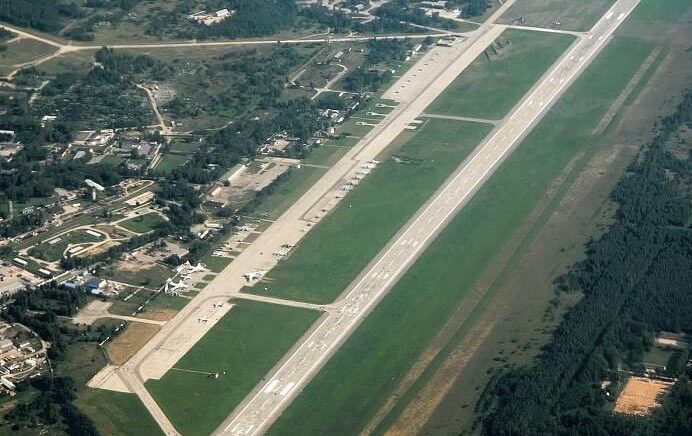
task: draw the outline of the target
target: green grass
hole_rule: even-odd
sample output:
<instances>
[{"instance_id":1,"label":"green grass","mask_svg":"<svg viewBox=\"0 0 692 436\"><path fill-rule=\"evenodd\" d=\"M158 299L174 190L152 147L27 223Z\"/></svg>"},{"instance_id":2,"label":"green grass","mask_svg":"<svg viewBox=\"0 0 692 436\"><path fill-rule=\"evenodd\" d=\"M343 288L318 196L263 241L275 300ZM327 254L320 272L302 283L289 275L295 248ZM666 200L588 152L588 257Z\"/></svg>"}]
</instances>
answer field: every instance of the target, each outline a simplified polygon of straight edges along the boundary
<instances>
[{"instance_id":1,"label":"green grass","mask_svg":"<svg viewBox=\"0 0 692 436\"><path fill-rule=\"evenodd\" d=\"M608 108L649 53L650 45L627 38L616 38L547 116L441 234L424 254L279 419L269 434L291 434L299 429L302 434L353 434L362 429L419 356L489 263L499 252L504 243L527 217L552 182L578 153L583 153L582 164L604 144L590 134Z\"/></svg>"},{"instance_id":2,"label":"green grass","mask_svg":"<svg viewBox=\"0 0 692 436\"><path fill-rule=\"evenodd\" d=\"M163 309L179 311L183 309L190 301L190 299L179 296L160 294L156 298L152 299L146 309ZM190 293L187 290L186 293Z\"/></svg>"},{"instance_id":3,"label":"green grass","mask_svg":"<svg viewBox=\"0 0 692 436\"><path fill-rule=\"evenodd\" d=\"M233 260L229 258L213 256L209 255L209 256L204 257L201 261L209 270L215 273L219 273Z\"/></svg>"},{"instance_id":4,"label":"green grass","mask_svg":"<svg viewBox=\"0 0 692 436\"><path fill-rule=\"evenodd\" d=\"M147 381L147 387L177 429L185 436L210 434L228 415L293 344L320 317L318 312L242 300L233 303L237 305L176 364L175 368L221 374L217 380L204 374L181 371L175 369L169 370L160 380Z\"/></svg>"},{"instance_id":5,"label":"green grass","mask_svg":"<svg viewBox=\"0 0 692 436\"><path fill-rule=\"evenodd\" d=\"M117 166L126 160L122 158L122 157L114 155L108 155L104 156L99 163L103 165L108 165Z\"/></svg>"},{"instance_id":6,"label":"green grass","mask_svg":"<svg viewBox=\"0 0 692 436\"><path fill-rule=\"evenodd\" d=\"M148 300L155 296L160 296L157 293L143 289L139 289L137 293L131 296L125 301L124 299L130 295L133 292L134 288L130 288L122 291L111 300L113 304L109 307L108 311L113 314L130 316L134 312Z\"/></svg>"},{"instance_id":7,"label":"green grass","mask_svg":"<svg viewBox=\"0 0 692 436\"><path fill-rule=\"evenodd\" d=\"M151 212L118 223L119 226L135 233L142 234L146 233L155 229L165 221L157 212Z\"/></svg>"},{"instance_id":8,"label":"green grass","mask_svg":"<svg viewBox=\"0 0 692 436\"><path fill-rule=\"evenodd\" d=\"M396 155L410 159L412 163L397 163L392 158L382 162L359 186L349 193L339 206L305 237L291 255L269 273L273 283L251 288L251 292L320 303L328 303L337 297L405 222L443 182L490 130L489 125L436 119L430 121L417 133L405 132L398 140L406 143L395 151Z\"/></svg>"},{"instance_id":9,"label":"green grass","mask_svg":"<svg viewBox=\"0 0 692 436\"><path fill-rule=\"evenodd\" d=\"M293 169L287 180L259 205L254 212L255 217L265 215L268 219L276 219L323 176L327 169L303 166L299 169ZM310 164L329 166L334 165L347 151L344 147L351 147L358 143L363 134L373 128L369 126L354 126L356 119L352 118L336 128L336 134L349 133L346 137L328 140L319 148L313 150L303 162ZM383 103L388 105L395 106L394 102L373 97L362 108L353 115L358 116L365 116L369 110L381 113L389 113L394 108L388 107L380 108L376 107L376 103ZM355 129L359 134L355 136L350 136ZM378 117L377 122L382 121Z\"/></svg>"},{"instance_id":10,"label":"green grass","mask_svg":"<svg viewBox=\"0 0 692 436\"><path fill-rule=\"evenodd\" d=\"M490 55L482 54L426 109L427 113L495 119L503 118L535 82L559 57L574 40L574 37L560 34L551 34L511 29L503 32L496 42L502 44L505 48L498 48L498 55Z\"/></svg>"},{"instance_id":11,"label":"green grass","mask_svg":"<svg viewBox=\"0 0 692 436\"><path fill-rule=\"evenodd\" d=\"M32 39L23 39L5 45L7 46L7 50L0 52L0 71L10 71L12 66L35 60L46 56L56 51L55 47L37 41Z\"/></svg>"},{"instance_id":12,"label":"green grass","mask_svg":"<svg viewBox=\"0 0 692 436\"><path fill-rule=\"evenodd\" d=\"M657 347L652 347L649 351L645 353L642 359L643 363L662 366L667 366L671 358L674 354L676 350L669 349L665 350L661 348Z\"/></svg>"},{"instance_id":13,"label":"green grass","mask_svg":"<svg viewBox=\"0 0 692 436\"><path fill-rule=\"evenodd\" d=\"M268 219L276 219L286 210L304 193L320 179L327 169L303 166L299 169L293 169L286 181L276 188L276 190L261 203L252 214L258 216L266 215Z\"/></svg>"},{"instance_id":14,"label":"green grass","mask_svg":"<svg viewBox=\"0 0 692 436\"><path fill-rule=\"evenodd\" d=\"M167 278L171 276L171 271L160 265L157 264L149 268L138 270L132 270L114 269L110 268L103 271L100 276L105 279L111 279L135 286L145 286L151 288L157 288L163 286Z\"/></svg>"},{"instance_id":15,"label":"green grass","mask_svg":"<svg viewBox=\"0 0 692 436\"><path fill-rule=\"evenodd\" d=\"M52 262L60 260L62 257L69 244L80 244L96 242L105 240L105 235L98 238L87 233L84 229L80 229L68 233L58 237L60 240L53 244L48 243L56 239L57 238L51 238L39 244L29 252L32 256L45 261Z\"/></svg>"},{"instance_id":16,"label":"green grass","mask_svg":"<svg viewBox=\"0 0 692 436\"><path fill-rule=\"evenodd\" d=\"M578 31L585 31L591 28L616 0L582 0L577 2L560 0L519 0L500 18L499 22L507 24L515 24L520 17L524 19L523 25L552 28L566 29Z\"/></svg>"},{"instance_id":17,"label":"green grass","mask_svg":"<svg viewBox=\"0 0 692 436\"><path fill-rule=\"evenodd\" d=\"M303 159L302 163L309 164L331 166L338 162L348 150L347 148L332 147L325 145L321 145L321 146L311 151L307 158Z\"/></svg>"},{"instance_id":18,"label":"green grass","mask_svg":"<svg viewBox=\"0 0 692 436\"><path fill-rule=\"evenodd\" d=\"M164 154L154 169L157 174L164 176L170 174L173 170L182 165L189 159L189 155L171 154Z\"/></svg>"},{"instance_id":19,"label":"green grass","mask_svg":"<svg viewBox=\"0 0 692 436\"><path fill-rule=\"evenodd\" d=\"M96 389L87 388L80 393L76 404L95 423L101 434L113 436L140 436L163 435L162 431L148 412L139 398L134 394L125 393Z\"/></svg>"}]
</instances>

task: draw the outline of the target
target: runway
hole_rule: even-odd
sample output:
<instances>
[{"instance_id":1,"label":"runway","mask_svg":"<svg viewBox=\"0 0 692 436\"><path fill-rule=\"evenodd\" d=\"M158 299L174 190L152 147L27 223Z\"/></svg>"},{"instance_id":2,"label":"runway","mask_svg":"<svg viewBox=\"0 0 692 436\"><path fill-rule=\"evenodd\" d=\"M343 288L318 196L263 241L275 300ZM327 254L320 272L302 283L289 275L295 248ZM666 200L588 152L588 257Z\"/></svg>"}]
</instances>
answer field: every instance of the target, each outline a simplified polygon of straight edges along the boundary
<instances>
[{"instance_id":1,"label":"runway","mask_svg":"<svg viewBox=\"0 0 692 436\"><path fill-rule=\"evenodd\" d=\"M176 431L161 409L144 387L144 381L151 379L159 379L177 363L231 308L230 303L216 308L213 303L231 298L248 296L239 292L249 283L242 277L246 271L271 270L278 263L278 257L271 255L285 244L296 245L328 211L345 198L343 186L354 179L367 163L379 155L478 56L505 30L504 25L486 25L452 47L433 47L418 60L394 85L393 97L399 104L322 176L320 180L302 196L234 259L222 272L170 321L121 368L108 365L89 381L89 387L136 393L157 422L167 435L177 435ZM331 313L338 309L333 305L321 309ZM514 1L509 0L505 4L508 8Z\"/></svg>"},{"instance_id":2,"label":"runway","mask_svg":"<svg viewBox=\"0 0 692 436\"><path fill-rule=\"evenodd\" d=\"M349 288L345 295L334 305L335 309L326 315L255 389L235 412L217 429L216 434L239 435L257 435L267 430L345 340L352 334L363 319L381 300L436 236L494 172L569 86L591 62L606 44L612 34L637 5L640 0L618 0L589 32L575 42L570 48L528 93L509 115L456 171L390 242Z\"/></svg>"}]
</instances>

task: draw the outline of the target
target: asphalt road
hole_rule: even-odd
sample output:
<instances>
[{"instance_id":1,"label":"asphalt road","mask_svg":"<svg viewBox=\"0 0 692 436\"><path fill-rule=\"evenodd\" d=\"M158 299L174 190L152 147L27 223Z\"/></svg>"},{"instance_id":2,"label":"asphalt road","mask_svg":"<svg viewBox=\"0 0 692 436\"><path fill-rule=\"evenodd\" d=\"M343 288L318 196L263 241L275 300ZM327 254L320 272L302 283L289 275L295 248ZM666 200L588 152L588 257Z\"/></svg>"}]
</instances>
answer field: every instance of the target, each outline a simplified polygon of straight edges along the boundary
<instances>
[{"instance_id":1,"label":"asphalt road","mask_svg":"<svg viewBox=\"0 0 692 436\"><path fill-rule=\"evenodd\" d=\"M282 361L231 416L217 430L216 434L255 435L264 432L300 392L340 345L351 335L363 319L387 293L435 237L492 174L567 88L591 62L605 45L614 31L637 5L640 0L619 0L588 33L576 41L573 45L515 108L503 124L497 127L490 135L404 227L383 250L375 261L358 277L338 304L338 308L322 318L321 322Z\"/></svg>"}]
</instances>

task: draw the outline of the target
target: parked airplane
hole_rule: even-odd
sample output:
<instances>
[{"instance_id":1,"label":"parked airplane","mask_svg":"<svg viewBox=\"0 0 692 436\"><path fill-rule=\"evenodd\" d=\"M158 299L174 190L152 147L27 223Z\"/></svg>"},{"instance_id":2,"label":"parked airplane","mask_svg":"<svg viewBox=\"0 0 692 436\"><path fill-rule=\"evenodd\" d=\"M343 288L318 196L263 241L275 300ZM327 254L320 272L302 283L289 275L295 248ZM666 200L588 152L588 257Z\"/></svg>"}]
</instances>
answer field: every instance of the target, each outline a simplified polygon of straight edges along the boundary
<instances>
[{"instance_id":1,"label":"parked airplane","mask_svg":"<svg viewBox=\"0 0 692 436\"><path fill-rule=\"evenodd\" d=\"M164 292L171 295L180 295L180 293L188 288L188 285L181 280L177 283L173 282L169 277L166 282L164 288Z\"/></svg>"},{"instance_id":2,"label":"parked airplane","mask_svg":"<svg viewBox=\"0 0 692 436\"><path fill-rule=\"evenodd\" d=\"M206 322L210 319L209 318L205 316L203 317L198 318L198 322Z\"/></svg>"},{"instance_id":3,"label":"parked airplane","mask_svg":"<svg viewBox=\"0 0 692 436\"><path fill-rule=\"evenodd\" d=\"M219 307L223 307L225 303L226 302L220 301L213 304L213 305L215 308Z\"/></svg>"},{"instance_id":4,"label":"parked airplane","mask_svg":"<svg viewBox=\"0 0 692 436\"><path fill-rule=\"evenodd\" d=\"M202 272L207 270L206 265L202 264L203 263L199 263L195 266L191 266L189 272L191 273L198 272Z\"/></svg>"},{"instance_id":5,"label":"parked airplane","mask_svg":"<svg viewBox=\"0 0 692 436\"><path fill-rule=\"evenodd\" d=\"M265 271L257 271L253 272L250 272L243 274L243 277L249 282L260 279L267 272Z\"/></svg>"}]
</instances>

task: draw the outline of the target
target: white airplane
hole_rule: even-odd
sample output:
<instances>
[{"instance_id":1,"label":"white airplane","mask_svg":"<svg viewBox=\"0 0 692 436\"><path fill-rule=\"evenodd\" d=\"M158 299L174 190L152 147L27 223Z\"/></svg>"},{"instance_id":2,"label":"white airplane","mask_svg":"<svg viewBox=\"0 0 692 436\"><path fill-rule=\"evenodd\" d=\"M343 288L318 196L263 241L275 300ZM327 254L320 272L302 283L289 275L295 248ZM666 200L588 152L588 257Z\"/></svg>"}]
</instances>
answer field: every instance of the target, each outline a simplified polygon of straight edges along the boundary
<instances>
[{"instance_id":1,"label":"white airplane","mask_svg":"<svg viewBox=\"0 0 692 436\"><path fill-rule=\"evenodd\" d=\"M180 265L176 268L176 272L181 273L192 267L189 261L184 262L186 263Z\"/></svg>"},{"instance_id":2,"label":"white airplane","mask_svg":"<svg viewBox=\"0 0 692 436\"><path fill-rule=\"evenodd\" d=\"M212 305L216 308L219 307L219 308L224 306L225 302L224 301L220 301L215 303Z\"/></svg>"},{"instance_id":3,"label":"white airplane","mask_svg":"<svg viewBox=\"0 0 692 436\"><path fill-rule=\"evenodd\" d=\"M205 316L203 317L198 318L198 322L206 322L210 319L209 318Z\"/></svg>"},{"instance_id":4,"label":"white airplane","mask_svg":"<svg viewBox=\"0 0 692 436\"><path fill-rule=\"evenodd\" d=\"M238 229L238 231L244 232L248 232L252 230L247 226L239 226Z\"/></svg>"},{"instance_id":5,"label":"white airplane","mask_svg":"<svg viewBox=\"0 0 692 436\"><path fill-rule=\"evenodd\" d=\"M189 286L181 280L177 283L173 282L170 278L168 278L164 287L164 292L171 295L180 295L180 292L186 290Z\"/></svg>"},{"instance_id":6,"label":"white airplane","mask_svg":"<svg viewBox=\"0 0 692 436\"><path fill-rule=\"evenodd\" d=\"M185 283L184 280L180 280L180 281L176 283L171 280L173 279L168 278L166 283L172 287L173 289L186 288L188 287L188 284Z\"/></svg>"},{"instance_id":7,"label":"white airplane","mask_svg":"<svg viewBox=\"0 0 692 436\"><path fill-rule=\"evenodd\" d=\"M206 265L202 264L203 263L199 263L195 266L191 266L189 270L190 273L206 271Z\"/></svg>"},{"instance_id":8,"label":"white airplane","mask_svg":"<svg viewBox=\"0 0 692 436\"><path fill-rule=\"evenodd\" d=\"M267 272L265 271L257 271L253 272L250 272L243 274L243 277L249 282L260 279Z\"/></svg>"}]
</instances>

